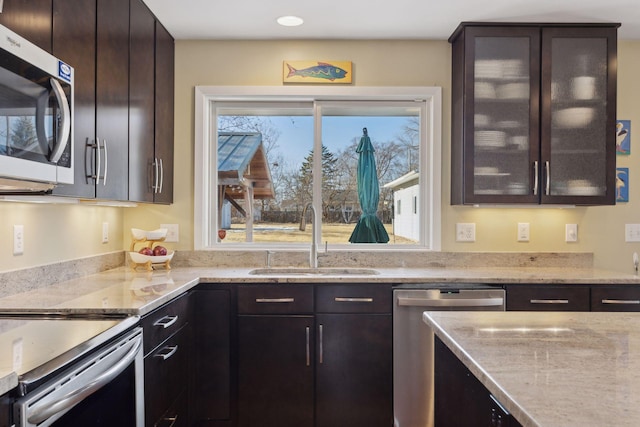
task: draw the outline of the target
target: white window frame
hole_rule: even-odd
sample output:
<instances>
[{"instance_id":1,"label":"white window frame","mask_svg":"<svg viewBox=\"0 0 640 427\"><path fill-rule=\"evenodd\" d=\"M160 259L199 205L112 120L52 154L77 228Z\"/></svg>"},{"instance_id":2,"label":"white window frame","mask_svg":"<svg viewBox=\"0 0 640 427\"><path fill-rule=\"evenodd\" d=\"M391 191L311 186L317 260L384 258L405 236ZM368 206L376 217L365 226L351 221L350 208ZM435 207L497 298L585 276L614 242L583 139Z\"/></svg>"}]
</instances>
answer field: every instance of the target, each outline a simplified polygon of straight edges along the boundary
<instances>
[{"instance_id":1,"label":"white window frame","mask_svg":"<svg viewBox=\"0 0 640 427\"><path fill-rule=\"evenodd\" d=\"M343 245L351 250L404 250L408 249L431 250L441 250L441 163L442 117L442 87L351 87L331 86L325 87L309 86L195 86L194 206L194 250L227 250L232 249L231 245L215 245L211 241L211 224L217 224L216 198L217 194L216 174L211 174L217 164L217 150L211 150L212 144L210 130L212 114L212 102L300 101L305 102L342 101L407 101L420 103L421 111L425 116L422 121L429 126L421 126L420 139L423 146L420 151L420 174L419 183L421 195L419 199L419 210L427 220L420 228L420 245L411 246L399 245ZM277 245L269 244L252 243L234 246L242 250L255 249L277 249ZM320 234L320 226L316 230Z\"/></svg>"}]
</instances>

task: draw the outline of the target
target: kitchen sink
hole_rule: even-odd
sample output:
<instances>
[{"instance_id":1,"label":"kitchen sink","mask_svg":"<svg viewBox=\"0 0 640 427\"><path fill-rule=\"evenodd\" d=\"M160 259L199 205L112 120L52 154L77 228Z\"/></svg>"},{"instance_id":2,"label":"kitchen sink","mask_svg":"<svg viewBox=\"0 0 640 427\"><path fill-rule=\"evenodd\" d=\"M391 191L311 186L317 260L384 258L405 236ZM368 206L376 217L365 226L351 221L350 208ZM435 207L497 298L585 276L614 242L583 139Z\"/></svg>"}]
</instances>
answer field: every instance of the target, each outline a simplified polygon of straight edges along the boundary
<instances>
[{"instance_id":1,"label":"kitchen sink","mask_svg":"<svg viewBox=\"0 0 640 427\"><path fill-rule=\"evenodd\" d=\"M285 268L260 268L249 271L249 275L280 276L305 275L309 276L326 275L336 276L355 275L376 275L380 274L379 271L373 269L355 268L310 268L289 267Z\"/></svg>"}]
</instances>

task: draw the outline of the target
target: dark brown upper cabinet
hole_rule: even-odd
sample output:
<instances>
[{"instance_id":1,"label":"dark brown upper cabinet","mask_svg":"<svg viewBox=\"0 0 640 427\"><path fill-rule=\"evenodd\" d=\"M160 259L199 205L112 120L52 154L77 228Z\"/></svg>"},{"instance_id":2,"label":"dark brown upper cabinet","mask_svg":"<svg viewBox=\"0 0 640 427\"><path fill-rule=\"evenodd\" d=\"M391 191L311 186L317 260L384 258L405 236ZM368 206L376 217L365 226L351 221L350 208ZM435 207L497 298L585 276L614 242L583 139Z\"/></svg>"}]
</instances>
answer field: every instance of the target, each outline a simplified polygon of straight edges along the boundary
<instances>
[{"instance_id":1,"label":"dark brown upper cabinet","mask_svg":"<svg viewBox=\"0 0 640 427\"><path fill-rule=\"evenodd\" d=\"M0 24L6 27L48 52L51 53L52 49L52 0L4 0L2 3L2 13L0 13Z\"/></svg>"},{"instance_id":2,"label":"dark brown upper cabinet","mask_svg":"<svg viewBox=\"0 0 640 427\"><path fill-rule=\"evenodd\" d=\"M610 205L615 203L616 58L617 52L617 24L462 23L449 39L452 46L452 137L451 203L455 205L494 204L535 204Z\"/></svg>"}]
</instances>

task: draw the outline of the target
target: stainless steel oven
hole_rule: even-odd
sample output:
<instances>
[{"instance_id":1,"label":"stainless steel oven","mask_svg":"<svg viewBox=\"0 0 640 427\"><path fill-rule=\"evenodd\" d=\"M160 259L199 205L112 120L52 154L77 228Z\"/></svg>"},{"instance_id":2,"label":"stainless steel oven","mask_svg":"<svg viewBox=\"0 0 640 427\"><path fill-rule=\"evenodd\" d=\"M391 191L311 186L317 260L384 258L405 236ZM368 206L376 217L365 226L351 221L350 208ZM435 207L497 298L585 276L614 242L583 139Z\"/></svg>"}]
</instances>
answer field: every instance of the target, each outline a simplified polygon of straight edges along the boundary
<instances>
[{"instance_id":1,"label":"stainless steel oven","mask_svg":"<svg viewBox=\"0 0 640 427\"><path fill-rule=\"evenodd\" d=\"M478 284L447 284L416 284L402 285L394 289L393 326L394 334L394 427L434 427L434 379L434 332L421 320L424 311L462 311L505 311L505 291L498 286Z\"/></svg>"},{"instance_id":2,"label":"stainless steel oven","mask_svg":"<svg viewBox=\"0 0 640 427\"><path fill-rule=\"evenodd\" d=\"M47 363L19 377L18 396L13 405L14 422L17 427L34 427L99 426L144 427L144 397L142 328L138 327L121 332L128 325L126 320L123 325L109 330L59 356Z\"/></svg>"}]
</instances>

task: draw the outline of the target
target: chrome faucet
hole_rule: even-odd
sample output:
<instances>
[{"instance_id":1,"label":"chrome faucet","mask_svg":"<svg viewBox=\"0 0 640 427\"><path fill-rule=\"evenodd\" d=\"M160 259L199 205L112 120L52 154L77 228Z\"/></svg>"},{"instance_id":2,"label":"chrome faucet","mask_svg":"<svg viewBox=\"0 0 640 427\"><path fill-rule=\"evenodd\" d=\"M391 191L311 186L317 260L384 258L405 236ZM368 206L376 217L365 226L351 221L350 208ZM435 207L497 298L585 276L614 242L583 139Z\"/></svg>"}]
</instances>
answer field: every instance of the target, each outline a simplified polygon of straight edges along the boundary
<instances>
[{"instance_id":1,"label":"chrome faucet","mask_svg":"<svg viewBox=\"0 0 640 427\"><path fill-rule=\"evenodd\" d=\"M313 225L311 246L310 250L309 261L309 268L318 268L317 238L316 228L318 220L317 217L317 211L311 201L304 206L303 213L302 212L303 220L306 214L307 209L311 207Z\"/></svg>"}]
</instances>

